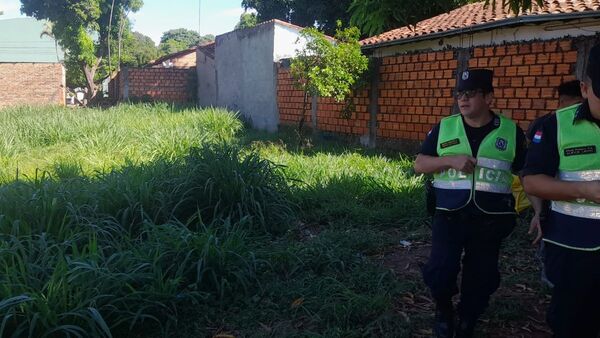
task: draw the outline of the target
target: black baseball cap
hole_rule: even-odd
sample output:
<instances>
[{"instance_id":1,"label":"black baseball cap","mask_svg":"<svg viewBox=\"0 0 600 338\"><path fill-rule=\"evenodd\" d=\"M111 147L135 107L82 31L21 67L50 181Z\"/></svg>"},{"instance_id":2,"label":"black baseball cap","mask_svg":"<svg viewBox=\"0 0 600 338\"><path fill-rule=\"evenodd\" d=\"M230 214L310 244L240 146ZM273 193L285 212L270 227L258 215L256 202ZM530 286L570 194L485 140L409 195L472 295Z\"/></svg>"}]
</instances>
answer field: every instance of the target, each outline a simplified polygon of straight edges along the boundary
<instances>
[{"instance_id":1,"label":"black baseball cap","mask_svg":"<svg viewBox=\"0 0 600 338\"><path fill-rule=\"evenodd\" d=\"M493 78L493 71L488 69L472 69L464 71L460 74L458 82L457 91L473 90L477 89L481 89L485 92L493 92L493 86L492 82Z\"/></svg>"},{"instance_id":2,"label":"black baseball cap","mask_svg":"<svg viewBox=\"0 0 600 338\"><path fill-rule=\"evenodd\" d=\"M593 91L596 97L600 98L600 44L596 44L590 51L588 62L587 70L586 74L590 79L592 83Z\"/></svg>"}]
</instances>

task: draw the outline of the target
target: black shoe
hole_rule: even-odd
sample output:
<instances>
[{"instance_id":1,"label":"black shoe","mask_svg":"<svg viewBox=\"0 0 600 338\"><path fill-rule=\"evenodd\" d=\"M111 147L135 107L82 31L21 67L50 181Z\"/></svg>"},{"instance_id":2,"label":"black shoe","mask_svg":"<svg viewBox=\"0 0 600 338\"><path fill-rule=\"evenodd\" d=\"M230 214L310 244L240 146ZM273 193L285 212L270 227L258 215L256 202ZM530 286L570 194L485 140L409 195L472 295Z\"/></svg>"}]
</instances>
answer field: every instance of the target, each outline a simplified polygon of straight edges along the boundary
<instances>
[{"instance_id":1,"label":"black shoe","mask_svg":"<svg viewBox=\"0 0 600 338\"><path fill-rule=\"evenodd\" d=\"M478 320L474 319L459 318L459 321L458 326L455 333L455 338L469 338L473 337L474 331L475 326L477 321Z\"/></svg>"},{"instance_id":2,"label":"black shoe","mask_svg":"<svg viewBox=\"0 0 600 338\"><path fill-rule=\"evenodd\" d=\"M454 311L450 302L450 307L446 306L440 307L439 304L436 308L434 325L433 329L434 337L439 338L452 338L454 334Z\"/></svg>"}]
</instances>

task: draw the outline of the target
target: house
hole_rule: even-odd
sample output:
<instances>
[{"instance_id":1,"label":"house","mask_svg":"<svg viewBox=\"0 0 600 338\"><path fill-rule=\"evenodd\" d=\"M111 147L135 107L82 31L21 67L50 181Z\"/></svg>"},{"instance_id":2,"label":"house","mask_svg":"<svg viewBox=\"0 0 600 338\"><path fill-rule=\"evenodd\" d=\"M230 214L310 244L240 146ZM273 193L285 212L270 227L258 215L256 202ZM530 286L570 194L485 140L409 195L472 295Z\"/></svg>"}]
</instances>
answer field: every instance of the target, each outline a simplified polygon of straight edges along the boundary
<instances>
[{"instance_id":1,"label":"house","mask_svg":"<svg viewBox=\"0 0 600 338\"><path fill-rule=\"evenodd\" d=\"M0 108L15 105L43 105L52 104L65 105L65 68L63 64L64 53L52 36L49 23L31 18L0 19L0 32L12 32L8 34L0 34Z\"/></svg>"},{"instance_id":2,"label":"house","mask_svg":"<svg viewBox=\"0 0 600 338\"><path fill-rule=\"evenodd\" d=\"M495 99L493 106L496 111L512 118L524 129L534 119L557 108L558 100L555 89L561 82L579 78L583 72L590 47L600 41L600 0L574 0L566 1L544 0L544 6L540 7L534 4L532 10L515 15L502 5L502 1L496 1L496 6L485 6L483 2L472 3L443 14L421 21L413 27L401 27L361 41L363 52L374 60L377 68L368 88L357 92L353 99L356 109L350 121L339 117L343 104L326 101L319 105L317 116L319 129L361 138L370 144L396 143L409 149L416 147L430 129L444 117L457 112L452 95L459 75L464 70L471 68L489 68L494 71ZM296 97L297 93L291 90L280 92L280 101ZM285 113L296 116L301 109ZM291 116L283 116L282 120L291 120Z\"/></svg>"},{"instance_id":3,"label":"house","mask_svg":"<svg viewBox=\"0 0 600 338\"><path fill-rule=\"evenodd\" d=\"M277 130L279 123L279 114L277 102L277 61L296 56L296 51L304 46L305 42L300 35L302 28L279 20L271 20L250 28L237 30L217 36L214 46L206 46L198 48L197 52L198 68L198 98L200 103L204 105L214 103L218 106L225 107L237 111L256 128L271 131ZM210 56L214 47L214 57Z\"/></svg>"},{"instance_id":4,"label":"house","mask_svg":"<svg viewBox=\"0 0 600 338\"><path fill-rule=\"evenodd\" d=\"M174 53L163 56L155 60L149 62L145 67L152 68L163 68L186 69L196 68L196 46Z\"/></svg>"}]
</instances>

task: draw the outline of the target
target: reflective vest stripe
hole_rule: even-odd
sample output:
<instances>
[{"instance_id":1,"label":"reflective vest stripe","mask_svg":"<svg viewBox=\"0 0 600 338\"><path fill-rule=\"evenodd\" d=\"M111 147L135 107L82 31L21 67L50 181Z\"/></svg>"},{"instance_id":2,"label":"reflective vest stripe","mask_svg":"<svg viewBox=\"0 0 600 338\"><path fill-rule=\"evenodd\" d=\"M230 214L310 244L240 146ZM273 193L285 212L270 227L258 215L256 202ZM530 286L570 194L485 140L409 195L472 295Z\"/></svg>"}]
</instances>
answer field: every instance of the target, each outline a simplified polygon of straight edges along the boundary
<instances>
[{"instance_id":1,"label":"reflective vest stripe","mask_svg":"<svg viewBox=\"0 0 600 338\"><path fill-rule=\"evenodd\" d=\"M600 205L587 205L576 203L567 202L561 201L552 201L552 210L566 215L571 216L583 218L600 220Z\"/></svg>"},{"instance_id":2,"label":"reflective vest stripe","mask_svg":"<svg viewBox=\"0 0 600 338\"><path fill-rule=\"evenodd\" d=\"M497 170L510 171L512 166L512 163L510 162L499 160L492 159L483 157L478 157L477 160L477 164L478 166Z\"/></svg>"},{"instance_id":3,"label":"reflective vest stripe","mask_svg":"<svg viewBox=\"0 0 600 338\"><path fill-rule=\"evenodd\" d=\"M436 180L433 182L433 186L440 189L463 190L470 190L473 183L469 180L451 181ZM480 191L505 194L511 193L511 187L508 187L503 184L497 184L486 182L479 181L475 183L475 190Z\"/></svg>"},{"instance_id":4,"label":"reflective vest stripe","mask_svg":"<svg viewBox=\"0 0 600 338\"><path fill-rule=\"evenodd\" d=\"M503 184L497 184L486 182L477 181L475 184L475 190L477 191L481 191L495 193L506 194L510 194L512 190L512 188Z\"/></svg>"},{"instance_id":5,"label":"reflective vest stripe","mask_svg":"<svg viewBox=\"0 0 600 338\"><path fill-rule=\"evenodd\" d=\"M600 170L587 170L583 171L561 171L558 176L561 180L568 181L589 181L600 180Z\"/></svg>"},{"instance_id":6,"label":"reflective vest stripe","mask_svg":"<svg viewBox=\"0 0 600 338\"><path fill-rule=\"evenodd\" d=\"M437 179L433 181L433 186L436 188L444 189L463 190L470 190L472 185L472 181L470 180L466 180L446 181Z\"/></svg>"}]
</instances>

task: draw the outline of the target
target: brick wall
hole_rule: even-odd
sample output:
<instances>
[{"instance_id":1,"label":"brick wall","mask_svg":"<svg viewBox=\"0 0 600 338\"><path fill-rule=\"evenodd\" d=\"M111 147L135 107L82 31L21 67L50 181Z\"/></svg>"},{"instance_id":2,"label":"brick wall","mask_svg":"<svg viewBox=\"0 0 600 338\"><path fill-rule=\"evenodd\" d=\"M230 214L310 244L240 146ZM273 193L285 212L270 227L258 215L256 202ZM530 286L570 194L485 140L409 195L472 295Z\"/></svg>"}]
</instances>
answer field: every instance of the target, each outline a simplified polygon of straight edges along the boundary
<instances>
[{"instance_id":1,"label":"brick wall","mask_svg":"<svg viewBox=\"0 0 600 338\"><path fill-rule=\"evenodd\" d=\"M118 83L119 91L118 100L137 99L172 102L186 102L195 101L197 89L196 69L176 69L154 68L130 68L121 71L118 77L115 81Z\"/></svg>"},{"instance_id":2,"label":"brick wall","mask_svg":"<svg viewBox=\"0 0 600 338\"><path fill-rule=\"evenodd\" d=\"M494 105L496 109L519 123L526 130L530 121L558 108L558 98L555 88L563 82L575 79L575 72L578 52L572 41L567 39L525 44L478 48L474 48L472 57L469 61L469 68L489 68L494 70L495 101Z\"/></svg>"},{"instance_id":3,"label":"brick wall","mask_svg":"<svg viewBox=\"0 0 600 338\"><path fill-rule=\"evenodd\" d=\"M368 110L369 98L369 94L368 90L362 90L351 98L354 108L349 111L344 111L346 103L339 103L331 98L319 98L317 108L317 125L319 130L340 133L344 134L361 135L368 133L370 116Z\"/></svg>"},{"instance_id":4,"label":"brick wall","mask_svg":"<svg viewBox=\"0 0 600 338\"><path fill-rule=\"evenodd\" d=\"M353 113L347 117L343 116L343 111L345 106L345 102L337 102L333 99L329 98L318 98L317 103L317 128L320 130L339 133L361 135L368 132L368 123L369 119L368 106L368 100L369 92L365 89L356 94L356 96L351 99L355 108ZM288 68L278 65L278 76L277 99L279 110L280 123L283 125L291 125L296 124L300 121L304 99L303 92L295 87ZM306 106L305 125L310 126L312 122L311 110L312 108L312 98L308 97Z\"/></svg>"},{"instance_id":5,"label":"brick wall","mask_svg":"<svg viewBox=\"0 0 600 338\"><path fill-rule=\"evenodd\" d=\"M277 102L279 110L279 115L280 123L284 125L297 124L301 119L303 110L302 109L304 101L304 93L295 87L288 68L278 65L277 86ZM309 126L312 122L311 113L311 106L312 108L311 98L308 98L306 103L305 124Z\"/></svg>"},{"instance_id":6,"label":"brick wall","mask_svg":"<svg viewBox=\"0 0 600 338\"><path fill-rule=\"evenodd\" d=\"M457 73L465 67L474 68L489 68L494 70L495 100L491 109L514 119L524 129L536 118L556 109L558 104L558 96L555 89L560 83L574 79L578 66L578 50L576 45L580 40L562 39L450 50L412 53L381 58L378 74L376 124L377 139L422 141L432 126L453 112L454 102L452 95L456 85ZM344 105L329 99L318 99L317 129L338 133L362 136L368 134L369 118L369 93L367 89L354 96L355 110L350 119L339 118ZM287 69L279 67L278 99L281 124L291 124L297 122L301 106L301 92L294 90Z\"/></svg>"},{"instance_id":7,"label":"brick wall","mask_svg":"<svg viewBox=\"0 0 600 338\"><path fill-rule=\"evenodd\" d=\"M417 140L444 116L450 115L453 103L452 94L456 83L455 74L458 63L452 51L432 52L382 58L382 65L379 70L380 80L379 106L377 136L384 138L408 139Z\"/></svg>"},{"instance_id":8,"label":"brick wall","mask_svg":"<svg viewBox=\"0 0 600 338\"><path fill-rule=\"evenodd\" d=\"M63 65L58 63L0 63L0 108L8 106L19 105L46 105L50 104L65 105L65 75Z\"/></svg>"}]
</instances>

